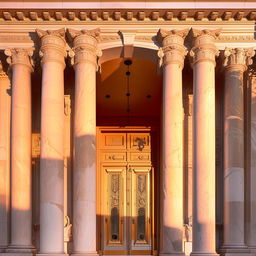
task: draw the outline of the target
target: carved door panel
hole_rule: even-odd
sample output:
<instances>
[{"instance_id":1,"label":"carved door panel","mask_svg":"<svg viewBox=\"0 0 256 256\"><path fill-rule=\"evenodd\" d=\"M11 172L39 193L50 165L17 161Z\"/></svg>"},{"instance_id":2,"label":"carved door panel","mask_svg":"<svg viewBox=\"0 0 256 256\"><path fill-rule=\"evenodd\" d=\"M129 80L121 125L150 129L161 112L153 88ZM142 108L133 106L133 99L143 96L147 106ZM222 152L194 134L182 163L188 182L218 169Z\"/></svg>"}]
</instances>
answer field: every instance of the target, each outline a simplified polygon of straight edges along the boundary
<instances>
[{"instance_id":1,"label":"carved door panel","mask_svg":"<svg viewBox=\"0 0 256 256\"><path fill-rule=\"evenodd\" d=\"M151 137L150 132L103 132L100 134L99 149L100 153L98 157L100 163L101 173L100 177L101 205L100 204L101 219L100 223L101 229L100 231L101 251L103 255L152 255L153 247L153 228L152 221L154 208L152 199L154 179L152 164Z\"/></svg>"},{"instance_id":2,"label":"carved door panel","mask_svg":"<svg viewBox=\"0 0 256 256\"><path fill-rule=\"evenodd\" d=\"M127 248L126 221L127 223L126 216L126 167L103 167L103 177L104 181L102 193L103 203L103 217L102 227L104 231L103 234L103 246L104 250L126 250Z\"/></svg>"},{"instance_id":3,"label":"carved door panel","mask_svg":"<svg viewBox=\"0 0 256 256\"><path fill-rule=\"evenodd\" d=\"M103 177L104 183L102 191L103 205L102 213L103 245L103 251L126 251L127 253L130 251L146 251L151 250L151 233L151 176L152 178L151 167L145 167L141 166L137 167L128 166L120 167L109 167L103 166Z\"/></svg>"},{"instance_id":4,"label":"carved door panel","mask_svg":"<svg viewBox=\"0 0 256 256\"><path fill-rule=\"evenodd\" d=\"M131 179L131 214L132 218L131 233L130 246L131 250L151 250L152 246L151 235L152 234L151 229L151 202L152 204L151 195L151 178L152 176L151 171L151 167L143 167L130 167Z\"/></svg>"}]
</instances>

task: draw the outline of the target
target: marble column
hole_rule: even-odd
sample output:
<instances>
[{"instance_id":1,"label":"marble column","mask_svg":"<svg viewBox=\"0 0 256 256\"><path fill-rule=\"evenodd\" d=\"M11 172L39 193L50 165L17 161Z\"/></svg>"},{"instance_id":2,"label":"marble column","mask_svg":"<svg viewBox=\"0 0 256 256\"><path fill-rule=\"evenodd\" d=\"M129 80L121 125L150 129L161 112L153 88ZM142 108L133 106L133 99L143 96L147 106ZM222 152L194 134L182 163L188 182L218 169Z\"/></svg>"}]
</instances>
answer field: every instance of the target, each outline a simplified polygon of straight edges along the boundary
<instances>
[{"instance_id":1,"label":"marble column","mask_svg":"<svg viewBox=\"0 0 256 256\"><path fill-rule=\"evenodd\" d=\"M3 68L2 62L0 60L0 253L5 251L9 243L10 229L9 230L10 206L10 146L10 123L11 103L10 80L8 76L5 72Z\"/></svg>"},{"instance_id":2,"label":"marble column","mask_svg":"<svg viewBox=\"0 0 256 256\"><path fill-rule=\"evenodd\" d=\"M97 57L99 53L97 46L100 33L98 29L88 31L88 30L77 31L69 29L69 34L73 40L73 51L70 55L74 64L75 74L75 107L74 130L74 162L73 187L73 255L97 255L96 246L96 144L96 79Z\"/></svg>"},{"instance_id":3,"label":"marble column","mask_svg":"<svg viewBox=\"0 0 256 256\"><path fill-rule=\"evenodd\" d=\"M224 204L223 208L224 212L223 224L224 228L224 238L222 250L224 251L226 255L243 255L248 251L244 241L245 237L245 222L244 213L245 209L244 184L245 179L244 176L244 89L243 74L251 60L253 53L253 49L234 48L236 49L226 49L224 52L225 79L224 96L224 178Z\"/></svg>"},{"instance_id":4,"label":"marble column","mask_svg":"<svg viewBox=\"0 0 256 256\"><path fill-rule=\"evenodd\" d=\"M64 254L64 195L64 74L66 50L65 33L64 28L56 31L47 31L37 30L37 33L41 40L41 45L40 54L42 58L41 62L42 68L42 94L41 117L41 134L40 177L40 254L54 255L59 255Z\"/></svg>"},{"instance_id":5,"label":"marble column","mask_svg":"<svg viewBox=\"0 0 256 256\"><path fill-rule=\"evenodd\" d=\"M33 49L6 49L4 53L8 56L7 61L10 65L12 70L11 111L11 240L7 250L5 251L9 253L18 253L24 255L28 255L33 253L34 249L32 245L32 188L31 157L31 72L33 71L31 59L33 53Z\"/></svg>"},{"instance_id":6,"label":"marble column","mask_svg":"<svg viewBox=\"0 0 256 256\"><path fill-rule=\"evenodd\" d=\"M182 93L182 71L184 63L184 58L187 51L184 45L184 37L188 34L188 30L176 31L177 30L168 31L160 30L158 35L159 40L162 45L158 54L163 65L163 98L162 121L162 170L161 179L162 183L161 194L161 228L160 255L184 255L183 248L183 161L183 119L184 115Z\"/></svg>"},{"instance_id":7,"label":"marble column","mask_svg":"<svg viewBox=\"0 0 256 256\"><path fill-rule=\"evenodd\" d=\"M194 46L190 53L192 58L193 74L193 92L194 96L193 103L193 231L192 256L204 256L216 255L216 228L215 219L216 211L215 206L216 202L215 195L215 57L218 51L214 44L215 39L219 31L201 30L194 30L193 28L192 32L194 39Z\"/></svg>"},{"instance_id":8,"label":"marble column","mask_svg":"<svg viewBox=\"0 0 256 256\"><path fill-rule=\"evenodd\" d=\"M256 142L256 69L254 64L253 68L250 73L249 80L249 84L251 88L251 94L250 107L251 111L250 116L250 135L249 139L250 143L250 166L249 185L248 183L250 194L248 202L248 207L249 217L247 221L248 233L247 232L248 245L251 251L255 254L256 252L256 196Z\"/></svg>"}]
</instances>

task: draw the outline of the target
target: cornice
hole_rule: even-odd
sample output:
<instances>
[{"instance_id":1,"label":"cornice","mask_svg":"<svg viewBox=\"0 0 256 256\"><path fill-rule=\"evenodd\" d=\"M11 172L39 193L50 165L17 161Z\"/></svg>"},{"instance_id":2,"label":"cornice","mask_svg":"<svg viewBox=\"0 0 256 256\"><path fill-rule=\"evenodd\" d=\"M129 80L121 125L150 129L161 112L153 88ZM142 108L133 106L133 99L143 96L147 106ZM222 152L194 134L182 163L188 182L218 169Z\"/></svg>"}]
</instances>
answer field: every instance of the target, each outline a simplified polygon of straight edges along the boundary
<instances>
[{"instance_id":1,"label":"cornice","mask_svg":"<svg viewBox=\"0 0 256 256\"><path fill-rule=\"evenodd\" d=\"M29 22L36 23L66 22L71 23L79 23L84 22L88 23L101 22L105 23L114 22L114 23L121 22L127 22L131 23L136 21L143 22L149 21L154 23L159 22L166 22L179 21L186 22L186 20L195 21L208 21L212 22L221 21L225 22L230 21L238 22L245 21L256 21L256 13L255 9L246 9L242 10L234 9L217 9L213 10L205 9L200 10L190 9L162 10L152 9L139 10L135 9L122 9L118 10L108 9L89 9L83 10L73 9L54 9L46 10L38 9L40 10L22 9L2 9L0 12L0 23L25 23Z\"/></svg>"}]
</instances>

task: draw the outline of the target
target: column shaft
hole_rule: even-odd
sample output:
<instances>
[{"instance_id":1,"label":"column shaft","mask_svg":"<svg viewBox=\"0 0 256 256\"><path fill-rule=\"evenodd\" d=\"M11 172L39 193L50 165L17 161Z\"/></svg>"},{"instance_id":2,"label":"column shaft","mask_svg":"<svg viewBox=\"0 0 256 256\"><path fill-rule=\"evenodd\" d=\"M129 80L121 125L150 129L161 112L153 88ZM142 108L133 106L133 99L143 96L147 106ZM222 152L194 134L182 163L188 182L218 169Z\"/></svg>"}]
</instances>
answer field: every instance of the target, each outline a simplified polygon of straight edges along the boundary
<instances>
[{"instance_id":1,"label":"column shaft","mask_svg":"<svg viewBox=\"0 0 256 256\"><path fill-rule=\"evenodd\" d=\"M214 64L209 62L198 62L194 68L194 104L193 113L194 117L193 128L193 170L194 174L193 185L193 234L193 252L202 252L214 254L215 250L215 103Z\"/></svg>"},{"instance_id":2,"label":"column shaft","mask_svg":"<svg viewBox=\"0 0 256 256\"><path fill-rule=\"evenodd\" d=\"M71 37L74 38L73 45L74 43L75 87L75 109L74 132L74 151L73 198L73 255L79 254L88 255L96 255L96 167L96 78L97 42L96 38L99 32L98 30L80 32L80 31L69 30Z\"/></svg>"},{"instance_id":3,"label":"column shaft","mask_svg":"<svg viewBox=\"0 0 256 256\"><path fill-rule=\"evenodd\" d=\"M10 203L10 142L10 118L11 108L10 85L10 81L6 73L3 71L1 61L0 64L0 196L0 243L0 253L4 251L7 247L9 243L9 239L10 231L9 227L10 209L9 211Z\"/></svg>"},{"instance_id":4,"label":"column shaft","mask_svg":"<svg viewBox=\"0 0 256 256\"><path fill-rule=\"evenodd\" d=\"M195 38L195 46L192 50L193 62L193 92L194 96L193 105L193 245L192 256L212 255L216 255L215 206L215 57L217 50L214 45L215 31L199 31L193 30Z\"/></svg>"},{"instance_id":5,"label":"column shaft","mask_svg":"<svg viewBox=\"0 0 256 256\"><path fill-rule=\"evenodd\" d=\"M162 123L162 176L161 201L162 205L161 220L161 241L160 254L164 255L168 254L173 255L184 255L183 248L183 163L183 118L184 114L183 110L182 91L182 72L186 51L183 45L184 39L188 32L187 30L179 31L166 31L160 30L159 35L161 36L163 47L159 55L163 58L163 100Z\"/></svg>"},{"instance_id":6,"label":"column shaft","mask_svg":"<svg viewBox=\"0 0 256 256\"><path fill-rule=\"evenodd\" d=\"M245 180L244 175L244 96L243 73L246 69L247 50L236 48L238 49L226 49L225 52L226 57L224 65L226 65L224 95L224 243L223 248L228 255L235 253L244 254L246 251L245 240L245 222L244 213L245 209L244 184Z\"/></svg>"},{"instance_id":7,"label":"column shaft","mask_svg":"<svg viewBox=\"0 0 256 256\"><path fill-rule=\"evenodd\" d=\"M32 252L32 199L31 168L31 74L32 68L30 60L31 52L24 49L5 50L5 54L9 56L8 61L12 68L12 88L11 111L11 194L11 242L7 252L14 253L28 253Z\"/></svg>"},{"instance_id":8,"label":"column shaft","mask_svg":"<svg viewBox=\"0 0 256 256\"><path fill-rule=\"evenodd\" d=\"M163 185L162 190L162 226L163 230L162 237L162 254L174 254L182 253L183 223L183 117L182 94L182 76L181 69L178 64L170 64L164 68L163 109L163 123L162 134L163 138L162 143L163 152L162 179Z\"/></svg>"},{"instance_id":9,"label":"column shaft","mask_svg":"<svg viewBox=\"0 0 256 256\"><path fill-rule=\"evenodd\" d=\"M74 193L73 197L74 215L73 227L74 247L74 253L84 252L89 253L96 253L96 144L96 76L95 67L89 63L81 63L76 65L75 69L76 75L75 106L75 119L74 138L75 148L74 171Z\"/></svg>"},{"instance_id":10,"label":"column shaft","mask_svg":"<svg viewBox=\"0 0 256 256\"><path fill-rule=\"evenodd\" d=\"M42 95L41 118L41 144L40 167L40 254L64 254L64 214L63 210L64 200L64 164L63 160L64 146L64 71L65 64L64 60L65 54L64 30L54 31L43 31L37 30L38 34L41 38L42 72Z\"/></svg>"},{"instance_id":11,"label":"column shaft","mask_svg":"<svg viewBox=\"0 0 256 256\"><path fill-rule=\"evenodd\" d=\"M256 251L256 235L255 237L256 231L256 156L256 102L256 75L254 74L253 74L250 80L251 92L251 109L250 130L251 131L250 138L250 161L251 165L250 166L250 180L249 184L250 188L250 199L249 205L248 234L248 247L249 245L250 249L253 249L254 254Z\"/></svg>"},{"instance_id":12,"label":"column shaft","mask_svg":"<svg viewBox=\"0 0 256 256\"><path fill-rule=\"evenodd\" d=\"M233 242L237 246L244 246L244 118L243 85L243 72L240 71L228 70L225 77L224 108L224 246L232 246Z\"/></svg>"}]
</instances>

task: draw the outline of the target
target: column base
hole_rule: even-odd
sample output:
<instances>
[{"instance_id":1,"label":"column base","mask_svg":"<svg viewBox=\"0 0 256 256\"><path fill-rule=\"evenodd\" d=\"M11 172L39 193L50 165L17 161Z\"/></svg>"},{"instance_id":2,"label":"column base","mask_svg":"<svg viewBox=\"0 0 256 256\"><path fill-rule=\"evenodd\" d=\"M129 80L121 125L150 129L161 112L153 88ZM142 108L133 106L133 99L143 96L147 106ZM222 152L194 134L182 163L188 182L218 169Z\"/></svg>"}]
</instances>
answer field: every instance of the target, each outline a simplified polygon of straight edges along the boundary
<instances>
[{"instance_id":1,"label":"column base","mask_svg":"<svg viewBox=\"0 0 256 256\"><path fill-rule=\"evenodd\" d=\"M4 246L0 246L0 253L6 252L5 251L7 247L8 246L2 247Z\"/></svg>"},{"instance_id":2,"label":"column base","mask_svg":"<svg viewBox=\"0 0 256 256\"><path fill-rule=\"evenodd\" d=\"M159 256L185 256L185 253L183 252L175 252L171 253L159 253Z\"/></svg>"},{"instance_id":3,"label":"column base","mask_svg":"<svg viewBox=\"0 0 256 256\"><path fill-rule=\"evenodd\" d=\"M68 254L62 253L37 253L36 256L70 256Z\"/></svg>"},{"instance_id":4,"label":"column base","mask_svg":"<svg viewBox=\"0 0 256 256\"><path fill-rule=\"evenodd\" d=\"M205 252L207 253L201 252L203 253L197 252L194 253L193 251L190 255L191 256L219 256L219 254L215 253L209 253Z\"/></svg>"},{"instance_id":5,"label":"column base","mask_svg":"<svg viewBox=\"0 0 256 256\"><path fill-rule=\"evenodd\" d=\"M36 250L32 245L30 246L24 246L14 245L10 245L9 247L8 245L8 249L7 247L4 254L6 256L30 256L35 255L36 251Z\"/></svg>"},{"instance_id":6,"label":"column base","mask_svg":"<svg viewBox=\"0 0 256 256\"><path fill-rule=\"evenodd\" d=\"M71 255L69 256L99 256L99 255L96 251L94 252L80 252L82 253L77 252L71 253Z\"/></svg>"},{"instance_id":7,"label":"column base","mask_svg":"<svg viewBox=\"0 0 256 256\"><path fill-rule=\"evenodd\" d=\"M251 251L250 250L247 246L243 245L239 245L241 246L223 246L220 250L220 254L223 256L239 256L248 255L252 255Z\"/></svg>"}]
</instances>

